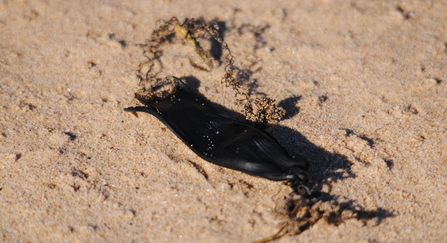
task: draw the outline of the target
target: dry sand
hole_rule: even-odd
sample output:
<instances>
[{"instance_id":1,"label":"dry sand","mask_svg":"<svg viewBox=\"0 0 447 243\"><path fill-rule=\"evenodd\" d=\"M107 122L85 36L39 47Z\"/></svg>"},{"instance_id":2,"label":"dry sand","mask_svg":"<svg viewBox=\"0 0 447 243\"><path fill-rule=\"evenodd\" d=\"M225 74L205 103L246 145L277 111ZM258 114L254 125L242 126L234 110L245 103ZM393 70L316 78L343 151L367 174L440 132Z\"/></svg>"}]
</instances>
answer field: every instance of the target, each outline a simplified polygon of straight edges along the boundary
<instances>
[{"instance_id":1,"label":"dry sand","mask_svg":"<svg viewBox=\"0 0 447 243\"><path fill-rule=\"evenodd\" d=\"M444 0L423 1L330 1L170 1L10 1L0 1L0 242L249 242L274 234L287 218L287 204L292 190L283 182L275 182L219 167L200 159L154 117L142 113L136 117L122 109L137 104L133 97L139 83L135 73L144 57L137 44L144 43L160 19L202 17L208 21L218 21L236 58L236 64L253 72L250 78L260 86L256 89L282 102L289 112L288 118L267 130L292 152L306 155L311 163L311 175L318 180L331 181L331 193L338 201L362 206L366 210L379 213L366 223L351 219L336 227L322 220L299 235L287 235L276 242L447 242L447 4ZM164 47L163 75L192 76L200 82L199 91L213 101L237 111L232 91L220 84L223 66L210 73L191 66L190 60L200 62L193 50L177 41Z\"/></svg>"}]
</instances>

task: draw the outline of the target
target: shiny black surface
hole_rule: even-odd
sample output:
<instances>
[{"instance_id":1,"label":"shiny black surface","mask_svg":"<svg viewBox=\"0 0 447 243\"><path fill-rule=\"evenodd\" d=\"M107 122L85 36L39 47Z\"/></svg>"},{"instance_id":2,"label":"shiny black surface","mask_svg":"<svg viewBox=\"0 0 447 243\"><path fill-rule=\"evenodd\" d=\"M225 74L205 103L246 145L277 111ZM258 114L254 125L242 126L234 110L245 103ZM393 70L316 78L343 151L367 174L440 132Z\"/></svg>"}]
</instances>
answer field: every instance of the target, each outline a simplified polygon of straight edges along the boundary
<instances>
[{"instance_id":1,"label":"shiny black surface","mask_svg":"<svg viewBox=\"0 0 447 243\"><path fill-rule=\"evenodd\" d=\"M305 179L305 172L308 167L308 161L302 157L291 157L284 149L272 136L250 124L243 123L220 115L216 110L200 101L180 79L172 78L159 85L170 85L174 87L173 93L161 97L146 95L135 95L144 106L126 108L125 111L140 112L146 112L155 116L167 126L189 147L202 158L215 164L247 173L252 175L264 177L273 180L286 180Z\"/></svg>"}]
</instances>

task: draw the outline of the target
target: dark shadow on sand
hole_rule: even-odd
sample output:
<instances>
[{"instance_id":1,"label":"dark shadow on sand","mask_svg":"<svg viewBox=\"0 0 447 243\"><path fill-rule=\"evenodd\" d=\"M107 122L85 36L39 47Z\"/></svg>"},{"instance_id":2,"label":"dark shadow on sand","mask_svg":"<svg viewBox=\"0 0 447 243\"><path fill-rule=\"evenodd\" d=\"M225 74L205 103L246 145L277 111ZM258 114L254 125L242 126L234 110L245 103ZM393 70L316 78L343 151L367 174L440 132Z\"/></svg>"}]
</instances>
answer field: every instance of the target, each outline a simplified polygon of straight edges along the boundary
<instances>
[{"instance_id":1,"label":"dark shadow on sand","mask_svg":"<svg viewBox=\"0 0 447 243\"><path fill-rule=\"evenodd\" d=\"M389 217L393 217L393 211L378 208L375 210L365 210L364 207L351 200L340 202L338 197L329 193L320 191L325 184L330 188L332 183L349 178L354 178L357 176L351 170L352 163L344 156L340 154L330 152L314 144L299 132L281 125L276 124L267 126L266 132L276 138L285 148L291 155L297 154L306 158L310 163L310 167L308 173L312 183L308 187L312 189L312 194L306 196L321 202L333 201L340 206L341 210L350 210L356 212L356 218L366 224L366 221L375 219L377 224ZM229 118L248 123L242 114L236 112L228 109L222 105L214 103L209 100L202 94L197 91L200 86L200 81L192 76L182 77L182 79L193 93L200 99L208 105L216 109L218 113ZM298 110L294 107L300 96L293 96L279 102L286 111L286 115L289 114L290 118L298 114ZM296 190L296 183L292 183L293 190ZM294 204L294 202L290 202L289 207ZM339 222L333 221L337 226ZM331 223L329 218L328 222Z\"/></svg>"}]
</instances>

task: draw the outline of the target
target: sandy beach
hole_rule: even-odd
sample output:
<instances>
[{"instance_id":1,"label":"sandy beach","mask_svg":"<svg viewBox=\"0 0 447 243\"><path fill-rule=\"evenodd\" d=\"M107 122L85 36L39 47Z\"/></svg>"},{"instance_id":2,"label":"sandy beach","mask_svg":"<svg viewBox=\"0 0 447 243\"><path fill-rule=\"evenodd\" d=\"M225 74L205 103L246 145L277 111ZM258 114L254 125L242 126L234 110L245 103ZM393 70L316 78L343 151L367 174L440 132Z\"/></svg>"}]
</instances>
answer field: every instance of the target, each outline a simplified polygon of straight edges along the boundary
<instances>
[{"instance_id":1,"label":"sandy beach","mask_svg":"<svg viewBox=\"0 0 447 243\"><path fill-rule=\"evenodd\" d=\"M310 162L309 176L322 185L321 190L343 206L362 209L364 220L350 219L337 225L322 219L299 234L288 233L272 242L447 242L447 2L439 0L379 1L358 0L266 1L84 1L0 1L0 242L250 242L274 235L291 217L292 188L285 181L273 181L217 166L200 158L178 139L164 124L149 114L124 112L124 108L139 105L134 96L139 84L137 73L140 64L146 60L141 47L157 26L157 20L196 18L208 23L215 22L234 56L235 65L245 72L252 91L275 99L286 111L285 119L265 129L291 153L305 156ZM203 63L189 44L173 38L160 47L163 52L155 70L160 77L171 75L193 81L195 89L211 101L237 114L241 113L234 91L221 83L225 65L221 64L211 71L203 70ZM210 44L202 40L206 51Z\"/></svg>"}]
</instances>

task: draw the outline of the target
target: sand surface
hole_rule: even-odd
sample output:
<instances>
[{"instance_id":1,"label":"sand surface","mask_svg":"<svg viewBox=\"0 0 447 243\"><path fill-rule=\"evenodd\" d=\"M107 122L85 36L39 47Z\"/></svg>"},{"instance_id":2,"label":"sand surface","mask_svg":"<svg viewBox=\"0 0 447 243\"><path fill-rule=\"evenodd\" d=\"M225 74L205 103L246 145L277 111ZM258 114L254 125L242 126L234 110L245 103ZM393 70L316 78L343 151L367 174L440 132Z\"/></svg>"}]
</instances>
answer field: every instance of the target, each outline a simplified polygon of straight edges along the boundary
<instances>
[{"instance_id":1,"label":"sand surface","mask_svg":"<svg viewBox=\"0 0 447 243\"><path fill-rule=\"evenodd\" d=\"M135 74L144 57L138 44L144 43L160 19L195 18L218 22L239 67L246 70L256 90L276 99L288 112L285 120L267 130L292 152L306 156L311 163L310 175L317 180L329 182L331 187L325 189L341 203L360 206L378 216L364 223L354 219L336 226L321 220L300 235L287 235L276 242L447 242L447 2L442 0L424 1L315 0L311 1L74 1L4 1L0 2L0 242L249 242L275 234L288 218L288 204L293 190L283 182L275 182L216 166L199 158L152 115L141 114L137 117L122 110L137 103L133 96L139 81ZM201 62L190 46L175 41L163 46L163 75L195 78L200 84L199 91L209 99L232 110L239 111L232 90L220 84L223 66L209 73L190 64Z\"/></svg>"}]
</instances>

